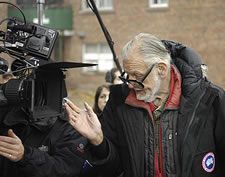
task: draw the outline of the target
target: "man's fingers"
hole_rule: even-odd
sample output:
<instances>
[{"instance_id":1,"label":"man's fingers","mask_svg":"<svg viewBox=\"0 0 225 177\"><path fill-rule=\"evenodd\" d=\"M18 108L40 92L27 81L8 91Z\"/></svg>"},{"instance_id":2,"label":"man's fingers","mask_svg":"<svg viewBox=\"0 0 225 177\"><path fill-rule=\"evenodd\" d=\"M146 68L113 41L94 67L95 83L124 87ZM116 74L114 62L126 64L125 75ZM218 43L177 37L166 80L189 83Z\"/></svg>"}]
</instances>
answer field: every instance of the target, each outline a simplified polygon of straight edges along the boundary
<instances>
[{"instance_id":1,"label":"man's fingers","mask_svg":"<svg viewBox=\"0 0 225 177\"><path fill-rule=\"evenodd\" d=\"M7 152L0 151L0 156L3 156L8 159L12 161L17 161L17 159L15 158L17 158L15 154L11 153L7 153Z\"/></svg>"},{"instance_id":2,"label":"man's fingers","mask_svg":"<svg viewBox=\"0 0 225 177\"><path fill-rule=\"evenodd\" d=\"M69 119L69 123L75 128L76 124L76 121L71 119L70 121Z\"/></svg>"},{"instance_id":3,"label":"man's fingers","mask_svg":"<svg viewBox=\"0 0 225 177\"><path fill-rule=\"evenodd\" d=\"M71 113L74 117L78 117L79 115L80 114L74 111L71 112Z\"/></svg>"},{"instance_id":4,"label":"man's fingers","mask_svg":"<svg viewBox=\"0 0 225 177\"><path fill-rule=\"evenodd\" d=\"M3 156L9 159L12 158L12 154L4 152L5 151L0 151L0 156Z\"/></svg>"},{"instance_id":5,"label":"man's fingers","mask_svg":"<svg viewBox=\"0 0 225 177\"><path fill-rule=\"evenodd\" d=\"M90 120L93 124L93 120L95 123L97 121L98 122L99 121L96 114L94 112L91 106L90 106L85 102L84 104L86 111L88 115L87 118L88 116L89 122Z\"/></svg>"},{"instance_id":6,"label":"man's fingers","mask_svg":"<svg viewBox=\"0 0 225 177\"><path fill-rule=\"evenodd\" d=\"M68 115L70 119L73 115L72 113L73 111L70 106L66 103L65 102L65 107Z\"/></svg>"},{"instance_id":7,"label":"man's fingers","mask_svg":"<svg viewBox=\"0 0 225 177\"><path fill-rule=\"evenodd\" d=\"M68 116L69 120L77 118L79 114L71 109L68 105L65 104L65 106Z\"/></svg>"},{"instance_id":8,"label":"man's fingers","mask_svg":"<svg viewBox=\"0 0 225 177\"><path fill-rule=\"evenodd\" d=\"M14 138L19 139L13 131L14 130L10 129L8 131L8 136Z\"/></svg>"},{"instance_id":9,"label":"man's fingers","mask_svg":"<svg viewBox=\"0 0 225 177\"><path fill-rule=\"evenodd\" d=\"M0 148L14 149L15 149L16 144L8 143L10 142L0 141Z\"/></svg>"},{"instance_id":10,"label":"man's fingers","mask_svg":"<svg viewBox=\"0 0 225 177\"><path fill-rule=\"evenodd\" d=\"M16 151L8 148L10 147L5 148L7 147L4 147L0 146L0 152L2 152L6 154L14 154L14 151Z\"/></svg>"},{"instance_id":11,"label":"man's fingers","mask_svg":"<svg viewBox=\"0 0 225 177\"><path fill-rule=\"evenodd\" d=\"M74 104L69 100L67 100L66 104L74 111L78 113L82 110Z\"/></svg>"},{"instance_id":12,"label":"man's fingers","mask_svg":"<svg viewBox=\"0 0 225 177\"><path fill-rule=\"evenodd\" d=\"M88 105L89 104L85 102L84 104L85 108L87 111L89 115L94 113L92 107Z\"/></svg>"},{"instance_id":13,"label":"man's fingers","mask_svg":"<svg viewBox=\"0 0 225 177\"><path fill-rule=\"evenodd\" d=\"M22 159L24 154L24 147L19 137L17 137L15 133L11 130L13 129L9 129L8 132L8 136L0 136L0 155L5 157L11 160L12 161L18 161Z\"/></svg>"},{"instance_id":14,"label":"man's fingers","mask_svg":"<svg viewBox=\"0 0 225 177\"><path fill-rule=\"evenodd\" d=\"M0 144L3 143L16 144L18 144L18 139L17 139L10 137L4 136L0 136ZM18 138L18 137L17 136L17 138Z\"/></svg>"}]
</instances>

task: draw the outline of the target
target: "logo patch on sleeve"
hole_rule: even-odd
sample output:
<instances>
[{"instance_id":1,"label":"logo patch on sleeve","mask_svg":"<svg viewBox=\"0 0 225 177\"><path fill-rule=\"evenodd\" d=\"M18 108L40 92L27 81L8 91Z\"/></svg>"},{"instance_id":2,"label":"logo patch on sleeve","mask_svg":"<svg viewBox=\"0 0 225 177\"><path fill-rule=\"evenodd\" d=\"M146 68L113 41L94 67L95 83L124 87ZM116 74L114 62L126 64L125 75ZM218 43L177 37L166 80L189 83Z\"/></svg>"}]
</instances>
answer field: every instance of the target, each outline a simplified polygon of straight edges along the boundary
<instances>
[{"instance_id":1,"label":"logo patch on sleeve","mask_svg":"<svg viewBox=\"0 0 225 177\"><path fill-rule=\"evenodd\" d=\"M212 172L214 170L215 166L215 158L214 153L210 152L208 153L204 156L204 157L202 161L202 165L203 169L207 172Z\"/></svg>"}]
</instances>

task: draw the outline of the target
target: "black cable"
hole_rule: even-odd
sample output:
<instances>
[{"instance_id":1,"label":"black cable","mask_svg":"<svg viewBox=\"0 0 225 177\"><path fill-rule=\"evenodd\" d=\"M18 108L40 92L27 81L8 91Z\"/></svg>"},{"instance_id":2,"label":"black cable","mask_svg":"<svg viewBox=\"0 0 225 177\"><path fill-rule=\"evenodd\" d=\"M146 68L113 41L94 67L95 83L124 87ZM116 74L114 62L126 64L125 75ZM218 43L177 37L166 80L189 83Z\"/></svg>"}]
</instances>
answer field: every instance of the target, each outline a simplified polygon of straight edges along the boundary
<instances>
[{"instance_id":1,"label":"black cable","mask_svg":"<svg viewBox=\"0 0 225 177\"><path fill-rule=\"evenodd\" d=\"M0 21L0 25L2 25L3 22L11 20L11 18L6 18Z\"/></svg>"},{"instance_id":2,"label":"black cable","mask_svg":"<svg viewBox=\"0 0 225 177\"><path fill-rule=\"evenodd\" d=\"M5 51L8 55L14 59L17 59L23 61L19 58L24 58L23 54L22 56L21 53L18 53L9 49L5 46L5 40L0 40L3 42L4 48L4 53ZM25 16L21 9L17 6L9 2L4 1L0 1L0 4L8 4L14 7L20 11L23 17L24 24L28 23L26 21L26 20ZM10 20L14 20L11 18L6 18L0 21L0 25L4 22ZM19 72L20 71L25 70L25 68L23 68L23 69L15 71L15 72ZM27 63L29 66L30 64L32 69L34 66L27 62L24 63ZM5 34L5 39L6 37L6 32ZM14 54L9 53L11 52Z\"/></svg>"},{"instance_id":3,"label":"black cable","mask_svg":"<svg viewBox=\"0 0 225 177\"><path fill-rule=\"evenodd\" d=\"M26 24L26 19L24 14L20 8L12 3L4 1L0 1L0 4L5 3L3 4L8 4L18 9L21 13L23 17L24 24Z\"/></svg>"}]
</instances>

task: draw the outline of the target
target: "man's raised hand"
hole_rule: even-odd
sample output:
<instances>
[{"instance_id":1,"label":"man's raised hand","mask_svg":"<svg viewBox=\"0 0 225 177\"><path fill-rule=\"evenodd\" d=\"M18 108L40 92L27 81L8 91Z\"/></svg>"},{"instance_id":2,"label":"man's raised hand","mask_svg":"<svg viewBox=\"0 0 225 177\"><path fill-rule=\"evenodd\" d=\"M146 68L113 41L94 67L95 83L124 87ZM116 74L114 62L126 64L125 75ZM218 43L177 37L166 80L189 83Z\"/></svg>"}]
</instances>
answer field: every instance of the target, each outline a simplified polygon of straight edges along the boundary
<instances>
[{"instance_id":1,"label":"man's raised hand","mask_svg":"<svg viewBox=\"0 0 225 177\"><path fill-rule=\"evenodd\" d=\"M65 105L66 110L68 115L69 121L69 122L81 135L85 137L94 145L100 145L103 140L103 133L101 127L101 125L96 114L94 113L92 108L86 103L84 103L85 109L81 109L75 105L70 101L67 101Z\"/></svg>"}]
</instances>

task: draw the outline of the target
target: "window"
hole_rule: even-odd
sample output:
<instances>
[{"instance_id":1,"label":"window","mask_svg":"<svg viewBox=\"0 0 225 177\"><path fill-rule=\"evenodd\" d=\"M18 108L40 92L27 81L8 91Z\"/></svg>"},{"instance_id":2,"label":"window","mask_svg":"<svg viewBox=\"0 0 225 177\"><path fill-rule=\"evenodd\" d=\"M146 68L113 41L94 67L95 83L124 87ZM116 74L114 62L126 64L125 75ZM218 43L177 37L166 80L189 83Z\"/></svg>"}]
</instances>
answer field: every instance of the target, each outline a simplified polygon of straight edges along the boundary
<instances>
[{"instance_id":1,"label":"window","mask_svg":"<svg viewBox=\"0 0 225 177\"><path fill-rule=\"evenodd\" d=\"M96 8L97 6L98 10L102 11L103 10L107 10L105 11L109 10L113 10L113 0L95 0ZM84 11L89 11L90 9L87 3L87 0L82 0L81 3L81 10Z\"/></svg>"},{"instance_id":2,"label":"window","mask_svg":"<svg viewBox=\"0 0 225 177\"><path fill-rule=\"evenodd\" d=\"M163 8L161 7L165 8L163 7L168 7L169 0L149 0L149 4L150 8Z\"/></svg>"},{"instance_id":3,"label":"window","mask_svg":"<svg viewBox=\"0 0 225 177\"><path fill-rule=\"evenodd\" d=\"M101 44L85 44L83 48L83 62L88 63L92 63L99 64L96 66L83 68L83 71L98 71L103 72L107 71L113 67L113 57L110 49L107 44L99 43Z\"/></svg>"}]
</instances>

